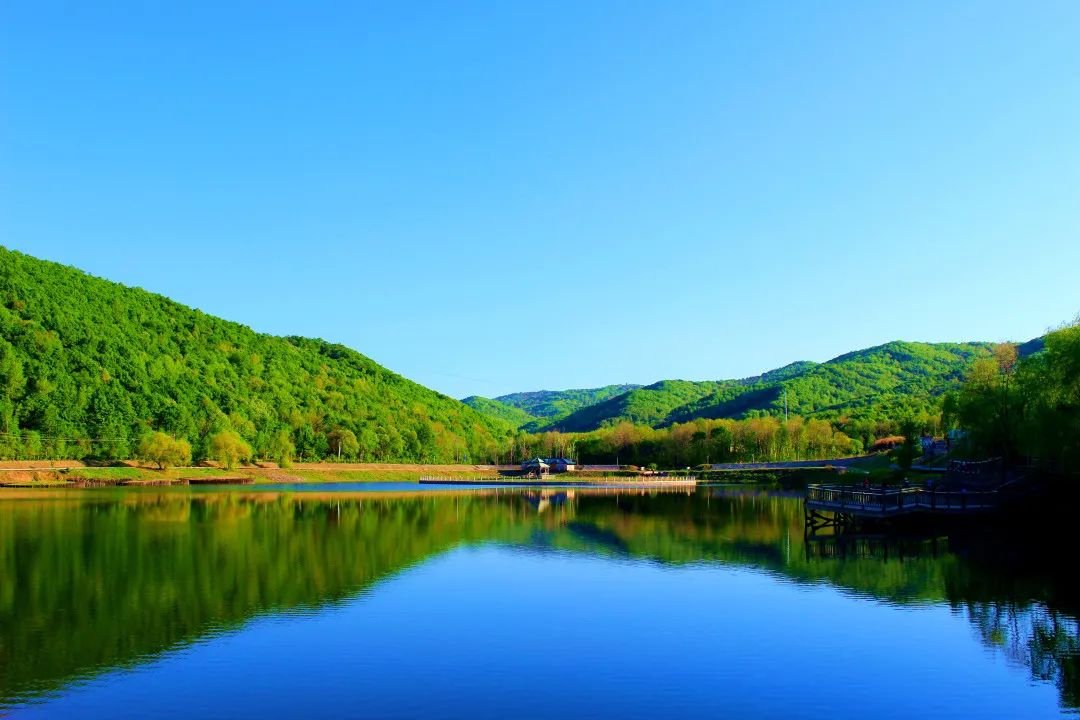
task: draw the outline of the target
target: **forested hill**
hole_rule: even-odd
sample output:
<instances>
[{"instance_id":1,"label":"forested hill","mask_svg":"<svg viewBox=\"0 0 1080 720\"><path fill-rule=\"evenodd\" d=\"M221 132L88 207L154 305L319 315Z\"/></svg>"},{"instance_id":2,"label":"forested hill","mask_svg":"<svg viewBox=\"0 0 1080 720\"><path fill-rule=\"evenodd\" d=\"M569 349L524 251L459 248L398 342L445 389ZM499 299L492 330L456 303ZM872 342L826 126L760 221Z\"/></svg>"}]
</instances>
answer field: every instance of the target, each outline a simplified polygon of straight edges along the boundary
<instances>
[{"instance_id":1,"label":"forested hill","mask_svg":"<svg viewBox=\"0 0 1080 720\"><path fill-rule=\"evenodd\" d=\"M557 391L544 390L509 394L492 399L479 396L465 397L462 402L489 416L505 420L526 431L533 431L554 426L576 411L592 407L609 399L617 397L641 386L626 384L589 389L576 389Z\"/></svg>"},{"instance_id":2,"label":"forested hill","mask_svg":"<svg viewBox=\"0 0 1080 720\"><path fill-rule=\"evenodd\" d=\"M846 418L859 420L894 419L900 412L933 410L942 392L956 388L974 359L989 354L989 343L937 343L894 342L853 352L823 363L802 361L750 378L712 382L664 381L643 387L634 387L561 416L539 419L524 427L534 430L555 429L563 431L583 432L626 421L658 427L699 418L738 418L766 414L783 414L785 389L790 413L809 418ZM588 397L587 391L572 391L581 397Z\"/></svg>"},{"instance_id":3,"label":"forested hill","mask_svg":"<svg viewBox=\"0 0 1080 720\"><path fill-rule=\"evenodd\" d=\"M820 364L804 363L798 372L775 378L767 374L758 381L726 386L711 394L676 410L666 418L667 424L697 418L743 417L760 413L778 414L783 412L785 390L789 412L804 417L866 419L872 420L894 418L907 411L929 411L936 407L939 397L948 390L957 388L975 359L989 355L990 343L935 344L897 341L849 353Z\"/></svg>"},{"instance_id":4,"label":"forested hill","mask_svg":"<svg viewBox=\"0 0 1080 720\"><path fill-rule=\"evenodd\" d=\"M537 421L536 417L518 407L485 397L473 395L462 399L463 403L486 415L506 421L516 428L524 427Z\"/></svg>"},{"instance_id":5,"label":"forested hill","mask_svg":"<svg viewBox=\"0 0 1080 720\"><path fill-rule=\"evenodd\" d=\"M547 427L569 432L584 432L626 420L638 424L657 426L664 424L670 414L680 408L711 394L721 387L721 383L669 380L642 387L631 389L624 393L592 406L585 407L550 423Z\"/></svg>"},{"instance_id":6,"label":"forested hill","mask_svg":"<svg viewBox=\"0 0 1080 720\"><path fill-rule=\"evenodd\" d=\"M362 460L422 461L482 460L493 454L512 426L401 377L349 348L313 339L267 336L142 290L99 279L79 271L0 247L0 457L130 457L139 438L150 430L161 430L190 441L195 458L205 456L209 437L226 429L238 432L261 458L292 453L307 460L337 454Z\"/></svg>"},{"instance_id":7,"label":"forested hill","mask_svg":"<svg viewBox=\"0 0 1080 720\"><path fill-rule=\"evenodd\" d=\"M546 390L516 393L500 396L494 399L500 403L519 408L538 418L554 418L563 417L579 409L594 405L610 398L614 397L641 386L626 384L619 384L590 389L576 389L557 391Z\"/></svg>"}]
</instances>

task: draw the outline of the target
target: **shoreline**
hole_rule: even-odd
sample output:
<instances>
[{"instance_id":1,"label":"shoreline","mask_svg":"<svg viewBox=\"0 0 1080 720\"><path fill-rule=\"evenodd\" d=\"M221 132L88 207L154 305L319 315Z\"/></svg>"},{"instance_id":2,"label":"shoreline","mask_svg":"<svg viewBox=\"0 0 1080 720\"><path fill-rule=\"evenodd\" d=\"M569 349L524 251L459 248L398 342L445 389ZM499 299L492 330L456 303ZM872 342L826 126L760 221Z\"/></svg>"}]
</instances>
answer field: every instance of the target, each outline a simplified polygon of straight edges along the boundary
<instances>
[{"instance_id":1,"label":"shoreline","mask_svg":"<svg viewBox=\"0 0 1080 720\"><path fill-rule=\"evenodd\" d=\"M395 482L423 484L423 478L434 478L464 485L477 482L478 478L500 484L520 486L537 485L514 475L520 469L515 465L385 463L296 463L284 469L273 463L261 463L228 469L209 464L159 469L131 461L108 465L92 465L80 461L41 460L37 461L0 461L0 493L10 489L163 486L214 484L226 487L295 484L323 484ZM758 482L765 479L800 478L826 472L833 477L851 468L838 467L838 461L816 461L811 467L808 462L800 467L782 467L748 463L745 467L731 466L692 473L698 484L741 482ZM584 470L545 478L542 485L599 485L669 486L688 483L685 475L669 475L662 479L649 472Z\"/></svg>"}]
</instances>

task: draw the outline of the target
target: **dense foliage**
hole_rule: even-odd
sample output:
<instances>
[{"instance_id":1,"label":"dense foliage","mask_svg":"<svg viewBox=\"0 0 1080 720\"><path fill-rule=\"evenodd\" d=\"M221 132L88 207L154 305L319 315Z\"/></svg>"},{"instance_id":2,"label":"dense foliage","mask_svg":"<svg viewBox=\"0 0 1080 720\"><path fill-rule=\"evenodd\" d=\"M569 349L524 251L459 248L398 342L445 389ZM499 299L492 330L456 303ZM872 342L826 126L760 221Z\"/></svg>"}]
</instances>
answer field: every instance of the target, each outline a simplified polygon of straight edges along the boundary
<instances>
[{"instance_id":1,"label":"dense foliage","mask_svg":"<svg viewBox=\"0 0 1080 720\"><path fill-rule=\"evenodd\" d=\"M697 382L669 380L646 386L609 386L592 391L522 393L496 398L500 403L526 407L528 399L543 398L546 408L582 405L567 414L537 412L538 403L527 407L539 420L517 425L528 431L586 432L627 422L659 428L700 419L741 419L766 416L784 417L786 404L788 415L825 419L868 442L884 433L883 423L893 427L902 417L936 415L943 393L958 387L974 360L990 356L989 343L938 344L903 342L890 343L849 353L824 363L799 362L753 377L734 380ZM504 409L477 403L473 407L514 422ZM1040 346L1036 340L1027 345L1033 349Z\"/></svg>"},{"instance_id":2,"label":"dense foliage","mask_svg":"<svg viewBox=\"0 0 1080 720\"><path fill-rule=\"evenodd\" d=\"M695 417L736 417L766 414L778 415L783 413L785 390L789 412L807 417L838 419L878 420L895 418L899 415L936 409L944 392L958 386L974 359L989 355L989 345L985 343L921 343L896 341L846 354L821 364L804 363L799 370L782 379L775 379L765 375L761 381L722 390L714 397L674 413L670 420L681 421Z\"/></svg>"},{"instance_id":3,"label":"dense foliage","mask_svg":"<svg viewBox=\"0 0 1080 720\"><path fill-rule=\"evenodd\" d=\"M641 386L631 384L615 384L598 388L551 391L546 390L514 393L494 398L496 402L521 409L538 419L529 430L548 426L578 410L592 406Z\"/></svg>"},{"instance_id":4,"label":"dense foliage","mask_svg":"<svg viewBox=\"0 0 1080 720\"><path fill-rule=\"evenodd\" d=\"M708 463L763 462L824 459L850 456L863 450L862 441L850 437L827 420L792 417L786 421L772 416L742 419L701 419L660 428L626 422L584 433L565 433L550 431L541 434L519 435L513 451L517 458L537 455L546 456L570 455L584 463L647 466L654 465L664 468L692 466Z\"/></svg>"},{"instance_id":5,"label":"dense foliage","mask_svg":"<svg viewBox=\"0 0 1080 720\"><path fill-rule=\"evenodd\" d=\"M583 432L624 422L654 426L665 424L669 416L675 411L714 392L720 387L721 383L666 380L645 387L635 388L597 404L579 409L566 417L550 423L548 427L575 432Z\"/></svg>"},{"instance_id":6,"label":"dense foliage","mask_svg":"<svg viewBox=\"0 0 1080 720\"><path fill-rule=\"evenodd\" d=\"M522 428L536 421L536 417L518 407L485 397L474 395L462 399L463 403L473 408L484 415L502 420L516 428Z\"/></svg>"},{"instance_id":7,"label":"dense foliage","mask_svg":"<svg viewBox=\"0 0 1080 720\"><path fill-rule=\"evenodd\" d=\"M714 463L830 459L872 450L882 438L903 437L910 442L921 433L940 433L942 404L959 385L974 362L992 357L989 343L944 344L895 342L842 355L825 363L797 362L755 377L717 382L662 381L645 387L634 387L561 417L543 418L519 428L539 431L532 436L520 431L508 453L511 460L537 454L546 456L568 454L585 463L672 467ZM1031 341L1025 348L1032 352L1042 347L1041 341ZM572 391L579 400L588 397L581 391ZM549 399L559 393L546 392Z\"/></svg>"},{"instance_id":8,"label":"dense foliage","mask_svg":"<svg viewBox=\"0 0 1080 720\"><path fill-rule=\"evenodd\" d=\"M511 427L395 374L353 350L317 339L273 337L192 309L158 295L95 278L77 270L0 248L0 458L82 457L123 458L135 456L142 437L156 430L188 442L194 459L211 456L210 439L223 432L234 433L258 458L333 458L387 461L447 461L493 457ZM243 457L234 442L227 457Z\"/></svg>"},{"instance_id":9,"label":"dense foliage","mask_svg":"<svg viewBox=\"0 0 1080 720\"><path fill-rule=\"evenodd\" d=\"M1058 473L1080 474L1080 321L1048 334L1036 353L1023 357L1021 348L1006 344L995 347L992 356L978 361L972 368L961 390L947 399L945 416L951 422L953 417L967 433L966 450L976 457L1000 456L1010 463L1023 459L1033 460Z\"/></svg>"}]
</instances>

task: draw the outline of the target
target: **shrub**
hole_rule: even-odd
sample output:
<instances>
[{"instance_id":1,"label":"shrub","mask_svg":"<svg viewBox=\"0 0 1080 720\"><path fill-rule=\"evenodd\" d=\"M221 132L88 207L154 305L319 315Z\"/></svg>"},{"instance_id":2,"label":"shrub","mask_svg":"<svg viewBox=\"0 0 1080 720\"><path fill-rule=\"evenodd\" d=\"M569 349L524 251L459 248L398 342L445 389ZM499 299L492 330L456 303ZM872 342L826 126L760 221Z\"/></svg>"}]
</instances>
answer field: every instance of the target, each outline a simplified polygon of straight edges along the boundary
<instances>
[{"instance_id":1,"label":"shrub","mask_svg":"<svg viewBox=\"0 0 1080 720\"><path fill-rule=\"evenodd\" d=\"M143 460L157 464L158 468L164 470L167 466L185 465L191 461L191 446L186 440L175 438L163 432L154 432L141 438L138 449L138 457Z\"/></svg>"},{"instance_id":2,"label":"shrub","mask_svg":"<svg viewBox=\"0 0 1080 720\"><path fill-rule=\"evenodd\" d=\"M253 449L234 431L222 431L213 436L210 440L209 452L211 457L216 460L227 469L232 469L238 461L250 459Z\"/></svg>"}]
</instances>

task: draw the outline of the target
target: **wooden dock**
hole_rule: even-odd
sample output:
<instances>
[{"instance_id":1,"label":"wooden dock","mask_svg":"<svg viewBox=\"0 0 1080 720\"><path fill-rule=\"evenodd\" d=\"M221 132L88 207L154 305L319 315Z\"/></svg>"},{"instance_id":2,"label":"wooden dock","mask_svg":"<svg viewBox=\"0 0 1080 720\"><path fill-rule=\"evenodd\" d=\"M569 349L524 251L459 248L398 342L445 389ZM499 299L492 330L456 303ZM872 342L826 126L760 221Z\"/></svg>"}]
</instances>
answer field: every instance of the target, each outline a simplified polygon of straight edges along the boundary
<instances>
[{"instance_id":1,"label":"wooden dock","mask_svg":"<svg viewBox=\"0 0 1080 720\"><path fill-rule=\"evenodd\" d=\"M995 490L977 491L939 491L922 488L902 488L868 489L845 486L811 484L807 488L805 502L806 510L835 512L864 517L880 518L922 513L953 515L981 513L997 509L1000 501L999 493Z\"/></svg>"},{"instance_id":2,"label":"wooden dock","mask_svg":"<svg viewBox=\"0 0 1080 720\"><path fill-rule=\"evenodd\" d=\"M419 481L420 484L432 484L466 486L533 487L574 487L659 488L694 488L697 484L697 477L636 478L632 477L622 477L577 479L564 476L547 476L540 477L509 477L503 476L474 478L422 476Z\"/></svg>"},{"instance_id":3,"label":"wooden dock","mask_svg":"<svg viewBox=\"0 0 1080 720\"><path fill-rule=\"evenodd\" d=\"M811 536L822 530L829 529L835 532L866 522L923 515L954 518L989 513L997 510L1001 503L1001 494L998 490L956 491L943 491L921 488L862 488L846 486L812 484L807 487L804 508L806 536Z\"/></svg>"}]
</instances>

